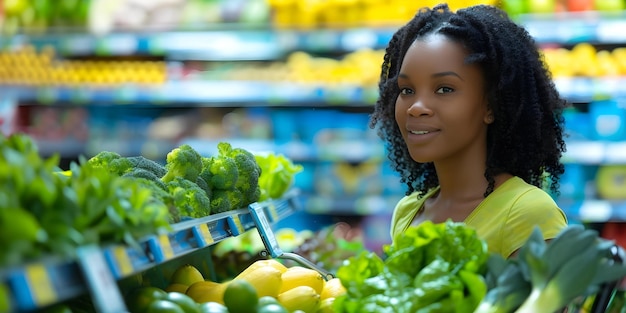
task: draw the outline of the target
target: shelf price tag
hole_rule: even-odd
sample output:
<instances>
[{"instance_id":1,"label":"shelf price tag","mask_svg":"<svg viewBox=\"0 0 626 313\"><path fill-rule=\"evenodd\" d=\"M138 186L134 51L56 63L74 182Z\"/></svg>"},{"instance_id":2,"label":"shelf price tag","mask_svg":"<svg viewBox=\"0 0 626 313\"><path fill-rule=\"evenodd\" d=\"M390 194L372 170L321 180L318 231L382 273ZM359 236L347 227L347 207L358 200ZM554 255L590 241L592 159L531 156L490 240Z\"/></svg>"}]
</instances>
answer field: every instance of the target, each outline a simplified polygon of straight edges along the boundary
<instances>
[{"instance_id":1,"label":"shelf price tag","mask_svg":"<svg viewBox=\"0 0 626 313\"><path fill-rule=\"evenodd\" d=\"M237 236L243 233L245 230L241 222L239 215L234 214L228 217L228 223L230 228L233 233L234 236Z\"/></svg>"},{"instance_id":2,"label":"shelf price tag","mask_svg":"<svg viewBox=\"0 0 626 313\"><path fill-rule=\"evenodd\" d=\"M282 249L279 246L274 234L266 217L262 206L253 204L249 208L257 229L266 248L272 257L276 258L282 255L283 253Z\"/></svg>"},{"instance_id":3,"label":"shelf price tag","mask_svg":"<svg viewBox=\"0 0 626 313\"><path fill-rule=\"evenodd\" d=\"M120 292L116 281L113 277L107 264L103 254L97 246L80 247L77 251L78 261L88 287L94 306L99 313L112 313L127 312L124 300Z\"/></svg>"},{"instance_id":4,"label":"shelf price tag","mask_svg":"<svg viewBox=\"0 0 626 313\"><path fill-rule=\"evenodd\" d=\"M119 272L121 277L131 274L133 271L133 266L131 262L125 247L121 246L115 246L112 250L116 263Z\"/></svg>"},{"instance_id":5,"label":"shelf price tag","mask_svg":"<svg viewBox=\"0 0 626 313\"><path fill-rule=\"evenodd\" d=\"M163 255L164 260L166 260L170 259L174 257L174 252L168 235L167 234L163 234L158 236L159 245L161 248Z\"/></svg>"},{"instance_id":6,"label":"shelf price tag","mask_svg":"<svg viewBox=\"0 0 626 313\"><path fill-rule=\"evenodd\" d=\"M57 299L57 295L53 286L47 270L44 265L40 264L36 264L25 267L25 273L29 288L33 299L36 304L40 306L52 303Z\"/></svg>"},{"instance_id":7,"label":"shelf price tag","mask_svg":"<svg viewBox=\"0 0 626 313\"><path fill-rule=\"evenodd\" d=\"M211 233L207 225L208 224L201 224L194 227L194 235L196 236L198 243L199 246L202 247L213 244L215 242Z\"/></svg>"}]
</instances>

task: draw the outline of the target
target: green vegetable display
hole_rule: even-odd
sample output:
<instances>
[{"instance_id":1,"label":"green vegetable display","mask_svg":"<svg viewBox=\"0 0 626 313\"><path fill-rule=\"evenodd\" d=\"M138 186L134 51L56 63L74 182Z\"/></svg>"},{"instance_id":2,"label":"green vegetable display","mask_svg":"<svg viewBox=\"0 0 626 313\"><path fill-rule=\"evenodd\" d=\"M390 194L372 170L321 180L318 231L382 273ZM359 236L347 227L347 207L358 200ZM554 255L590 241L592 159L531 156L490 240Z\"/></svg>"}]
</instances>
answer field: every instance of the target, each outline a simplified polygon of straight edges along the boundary
<instances>
[{"instance_id":1,"label":"green vegetable display","mask_svg":"<svg viewBox=\"0 0 626 313\"><path fill-rule=\"evenodd\" d=\"M191 146L184 144L174 149L167 154L166 163L162 165L154 161L141 156L123 157L115 152L103 151L90 158L88 162L96 167L105 168L112 173L124 177L143 179L142 184L153 191L154 197L164 203L170 209L170 222L175 223L186 217L196 218L237 209L244 208L250 204L259 201L262 191L259 183L262 172L254 154L242 148L234 147L228 142L218 142L217 147L218 153L212 156L202 156ZM161 188L166 194L155 191L155 187ZM282 175L279 170L272 173Z\"/></svg>"},{"instance_id":2,"label":"green vegetable display","mask_svg":"<svg viewBox=\"0 0 626 313\"><path fill-rule=\"evenodd\" d=\"M199 176L202 169L202 157L197 151L187 144L184 144L174 149L167 154L165 167L167 171L165 175L160 179L164 182L168 183L178 177L183 178L194 183Z\"/></svg>"},{"instance_id":3,"label":"green vegetable display","mask_svg":"<svg viewBox=\"0 0 626 313\"><path fill-rule=\"evenodd\" d=\"M281 154L268 153L266 154L259 154L255 155L256 162L259 166L262 174L259 179L260 192L259 201L263 201L269 199L274 199L279 198L285 194L293 185L295 175L303 170L302 165L292 163L290 159Z\"/></svg>"},{"instance_id":4,"label":"green vegetable display","mask_svg":"<svg viewBox=\"0 0 626 313\"><path fill-rule=\"evenodd\" d=\"M195 183L181 177L176 177L167 183L169 193L173 198L175 207L178 209L179 213L183 216L194 218L198 218L210 215L211 214L210 207L210 201L205 191L202 189Z\"/></svg>"},{"instance_id":5,"label":"green vegetable display","mask_svg":"<svg viewBox=\"0 0 626 313\"><path fill-rule=\"evenodd\" d=\"M482 277L489 254L485 243L478 238L474 230L462 224L449 221L441 224L426 222L408 229L403 236L397 238L394 245L383 247L386 256L384 260L372 252L364 252L347 260L337 271L337 275L347 290L346 294L336 299L333 307L336 312L473 312L487 292L486 283Z\"/></svg>"},{"instance_id":6,"label":"green vegetable display","mask_svg":"<svg viewBox=\"0 0 626 313\"><path fill-rule=\"evenodd\" d=\"M231 210L243 208L252 203L258 201L261 193L259 182L261 170L256 161L254 154L242 148L233 148L231 144L226 142L220 142L217 146L218 151L217 155L202 158L203 167L200 176L203 180L207 182L211 189L211 211L214 213L219 213Z\"/></svg>"},{"instance_id":7,"label":"green vegetable display","mask_svg":"<svg viewBox=\"0 0 626 313\"><path fill-rule=\"evenodd\" d=\"M617 280L626 276L626 264L612 261L610 250L615 244L611 241L601 238L595 230L587 229L580 225L570 225L548 244L544 240L540 231L537 227L520 251L517 259L506 260L493 256L489 264L487 277L493 277L494 284L476 311L476 313L514 312L520 313L539 312L555 312L573 304L576 298L593 296L598 291L600 284Z\"/></svg>"},{"instance_id":8,"label":"green vegetable display","mask_svg":"<svg viewBox=\"0 0 626 313\"><path fill-rule=\"evenodd\" d=\"M35 144L31 138L22 134L15 134L8 137L0 136L0 183L3 187L0 191L0 246L0 266L16 265L46 255L55 255L63 257L72 257L79 245L121 243L135 246L138 240L147 235L169 230L168 209L161 201L156 201L152 191L144 187L138 180L125 178L113 173L101 166L95 165L99 162L112 162L117 159L114 154L102 155L100 159L89 162L83 159L72 164L69 173L61 172L58 166L59 158L55 156L46 159L41 157ZM120 167L114 170L121 170L123 161L117 161Z\"/></svg>"}]
</instances>

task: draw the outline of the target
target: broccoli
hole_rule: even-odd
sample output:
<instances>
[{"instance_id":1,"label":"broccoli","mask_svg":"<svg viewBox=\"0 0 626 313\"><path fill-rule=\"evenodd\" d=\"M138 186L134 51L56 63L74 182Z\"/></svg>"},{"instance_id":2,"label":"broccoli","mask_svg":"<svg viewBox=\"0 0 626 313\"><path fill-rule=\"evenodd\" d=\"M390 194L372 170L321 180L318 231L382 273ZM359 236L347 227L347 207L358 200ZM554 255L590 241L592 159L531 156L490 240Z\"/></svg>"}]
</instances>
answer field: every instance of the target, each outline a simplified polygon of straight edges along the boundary
<instances>
[{"instance_id":1,"label":"broccoli","mask_svg":"<svg viewBox=\"0 0 626 313\"><path fill-rule=\"evenodd\" d=\"M168 189L164 182L160 180L160 178L150 171L142 168L134 168L122 175L122 177L127 177L140 178L152 181L159 187L166 192Z\"/></svg>"},{"instance_id":2,"label":"broccoli","mask_svg":"<svg viewBox=\"0 0 626 313\"><path fill-rule=\"evenodd\" d=\"M164 166L153 160L146 158L142 156L135 156L126 158L131 162L133 168L138 168L146 170L152 173L160 178L164 176L167 171Z\"/></svg>"},{"instance_id":3,"label":"broccoli","mask_svg":"<svg viewBox=\"0 0 626 313\"><path fill-rule=\"evenodd\" d=\"M178 177L183 178L191 182L195 182L202 170L202 158L200 154L188 144L184 144L169 152L166 157L166 163L165 168L167 171L165 175L160 179L167 183L172 181Z\"/></svg>"},{"instance_id":4,"label":"broccoli","mask_svg":"<svg viewBox=\"0 0 626 313\"><path fill-rule=\"evenodd\" d=\"M237 208L237 202L241 202L241 199L237 199L237 193L236 189L229 190L215 189L214 188L213 193L211 200L211 211L213 214L220 213L232 210Z\"/></svg>"},{"instance_id":5,"label":"broccoli","mask_svg":"<svg viewBox=\"0 0 626 313\"><path fill-rule=\"evenodd\" d=\"M88 163L95 167L102 167L107 168L110 173L113 173L121 176L126 172L130 170L133 166L132 162L126 158L115 152L107 151L102 151L97 154L89 159L88 158Z\"/></svg>"},{"instance_id":6,"label":"broccoli","mask_svg":"<svg viewBox=\"0 0 626 313\"><path fill-rule=\"evenodd\" d=\"M234 188L239 176L238 169L235 160L226 156L219 155L213 157L203 158L203 168L200 175L212 188L219 189L229 189Z\"/></svg>"},{"instance_id":7,"label":"broccoli","mask_svg":"<svg viewBox=\"0 0 626 313\"><path fill-rule=\"evenodd\" d=\"M175 205L181 213L181 215L193 218L199 218L211 214L211 205L210 200L205 191L198 186L195 182L179 177L175 177L170 181L166 183L170 194L173 197Z\"/></svg>"},{"instance_id":8,"label":"broccoli","mask_svg":"<svg viewBox=\"0 0 626 313\"><path fill-rule=\"evenodd\" d=\"M175 205L173 196L167 191L162 188L165 187L164 183L159 180L148 179L136 176L132 178L137 180L141 186L148 189L152 192L152 196L156 201L160 201L168 207L170 223L175 223L180 221L180 213Z\"/></svg>"},{"instance_id":9,"label":"broccoli","mask_svg":"<svg viewBox=\"0 0 626 313\"><path fill-rule=\"evenodd\" d=\"M210 186L209 185L203 178L199 176L196 181L196 183L200 188L204 190L209 198L211 198L212 191Z\"/></svg>"},{"instance_id":10,"label":"broccoli","mask_svg":"<svg viewBox=\"0 0 626 313\"><path fill-rule=\"evenodd\" d=\"M235 187L241 194L243 200L240 205L244 206L257 201L260 196L260 190L258 190L258 184L261 173L261 168L257 162L254 154L247 150L242 148L233 148L228 142L220 142L218 145L218 150L221 156L223 155L231 158L235 161L239 174Z\"/></svg>"}]
</instances>

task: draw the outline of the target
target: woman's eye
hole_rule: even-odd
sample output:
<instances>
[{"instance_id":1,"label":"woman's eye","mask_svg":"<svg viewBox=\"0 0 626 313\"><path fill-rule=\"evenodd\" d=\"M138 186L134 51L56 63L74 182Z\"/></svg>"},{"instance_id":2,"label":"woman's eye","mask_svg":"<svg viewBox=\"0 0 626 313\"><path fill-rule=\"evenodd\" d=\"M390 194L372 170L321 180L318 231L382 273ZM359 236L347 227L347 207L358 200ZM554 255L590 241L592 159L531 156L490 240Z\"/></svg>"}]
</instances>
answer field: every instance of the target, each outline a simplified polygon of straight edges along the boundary
<instances>
[{"instance_id":1,"label":"woman's eye","mask_svg":"<svg viewBox=\"0 0 626 313\"><path fill-rule=\"evenodd\" d=\"M400 93L404 95L411 94L414 92L410 89L408 88L400 88Z\"/></svg>"},{"instance_id":2,"label":"woman's eye","mask_svg":"<svg viewBox=\"0 0 626 313\"><path fill-rule=\"evenodd\" d=\"M442 87L438 89L437 88L436 93L442 94L445 93L449 93L454 91L455 90L449 87Z\"/></svg>"}]
</instances>

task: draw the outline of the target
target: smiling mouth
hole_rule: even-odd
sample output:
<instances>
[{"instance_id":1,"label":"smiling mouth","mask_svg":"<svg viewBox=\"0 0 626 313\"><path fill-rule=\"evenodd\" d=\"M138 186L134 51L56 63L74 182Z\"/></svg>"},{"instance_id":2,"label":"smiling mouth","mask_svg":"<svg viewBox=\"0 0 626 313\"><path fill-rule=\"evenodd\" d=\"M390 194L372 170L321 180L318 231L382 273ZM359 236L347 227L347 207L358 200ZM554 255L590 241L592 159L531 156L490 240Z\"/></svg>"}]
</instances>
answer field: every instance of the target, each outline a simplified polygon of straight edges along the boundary
<instances>
[{"instance_id":1,"label":"smiling mouth","mask_svg":"<svg viewBox=\"0 0 626 313\"><path fill-rule=\"evenodd\" d=\"M422 135L427 134L432 132L430 131L410 131L411 134Z\"/></svg>"}]
</instances>

